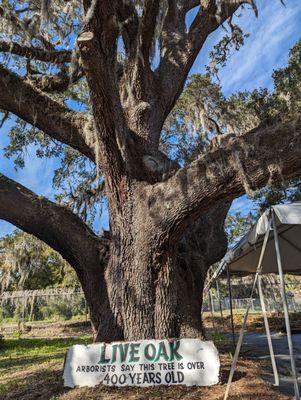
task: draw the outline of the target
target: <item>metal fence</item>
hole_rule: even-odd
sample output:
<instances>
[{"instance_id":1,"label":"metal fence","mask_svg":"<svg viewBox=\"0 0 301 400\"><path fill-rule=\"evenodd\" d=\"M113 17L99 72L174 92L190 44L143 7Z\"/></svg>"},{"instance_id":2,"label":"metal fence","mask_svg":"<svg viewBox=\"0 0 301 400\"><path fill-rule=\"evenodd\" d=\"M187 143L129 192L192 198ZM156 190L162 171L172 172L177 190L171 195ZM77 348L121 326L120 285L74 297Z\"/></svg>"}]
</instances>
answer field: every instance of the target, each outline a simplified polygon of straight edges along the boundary
<instances>
[{"instance_id":1,"label":"metal fence","mask_svg":"<svg viewBox=\"0 0 301 400\"><path fill-rule=\"evenodd\" d=\"M89 312L82 290L70 288L64 289L58 289L34 290L3 292L0 296L0 324L4 325L9 324L23 324L36 321L54 322L72 320L82 320L88 321L89 317ZM230 302L228 297L223 297L219 298L213 294L211 302L209 297L205 296L203 303L203 311L208 311L219 312L221 306L223 311L230 310ZM274 313L282 311L282 305L281 300L275 297L271 298L265 297L267 312ZM245 310L249 302L249 298L233 298L232 302L234 310ZM295 299L292 295L288 300L289 308L291 312L301 312L301 297ZM258 313L261 309L260 302L258 298L253 298L251 305L251 310Z\"/></svg>"},{"instance_id":2,"label":"metal fence","mask_svg":"<svg viewBox=\"0 0 301 400\"><path fill-rule=\"evenodd\" d=\"M37 321L47 321L52 322L76 319L88 320L88 308L82 291L72 288L66 289L27 290L23 291L3 292L0 296L0 324L23 323Z\"/></svg>"},{"instance_id":3,"label":"metal fence","mask_svg":"<svg viewBox=\"0 0 301 400\"><path fill-rule=\"evenodd\" d=\"M244 277L231 277L232 306L233 310L242 311L246 309L250 302L251 312L261 312L261 306L258 292L256 291L254 296L251 301L249 298L252 288L254 276L249 275ZM203 311L220 311L220 307L223 310L230 310L229 288L226 280L222 278L217 280L211 287L204 292L203 303ZM283 311L283 304L281 298L279 276L275 274L266 274L262 276L262 288L264 295L266 308L268 313L278 313ZM291 275L286 275L286 290L289 312L301 312L301 278Z\"/></svg>"},{"instance_id":4,"label":"metal fence","mask_svg":"<svg viewBox=\"0 0 301 400\"><path fill-rule=\"evenodd\" d=\"M225 311L230 310L230 299L227 297L219 299L213 297L211 302L209 298L204 299L203 306L203 311L211 311L215 312L220 311L220 308ZM265 301L266 308L268 313L277 313L282 311L283 306L280 298L276 299L266 298ZM232 299L232 306L233 310L245 310L250 302L250 298L245 298L243 299ZM297 301L292 297L288 297L288 303L289 311L294 312L301 312L301 302ZM251 301L251 312L261 312L261 306L259 298L252 298Z\"/></svg>"}]
</instances>

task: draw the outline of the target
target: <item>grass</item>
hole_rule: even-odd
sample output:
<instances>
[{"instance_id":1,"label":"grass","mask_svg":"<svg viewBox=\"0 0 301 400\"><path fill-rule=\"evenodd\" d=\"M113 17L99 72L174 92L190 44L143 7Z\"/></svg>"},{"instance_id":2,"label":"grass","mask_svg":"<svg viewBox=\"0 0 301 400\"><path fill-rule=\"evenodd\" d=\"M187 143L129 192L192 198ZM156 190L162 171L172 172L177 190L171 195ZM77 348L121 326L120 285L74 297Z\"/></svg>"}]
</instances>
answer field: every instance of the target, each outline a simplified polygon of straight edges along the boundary
<instances>
[{"instance_id":1,"label":"grass","mask_svg":"<svg viewBox=\"0 0 301 400\"><path fill-rule=\"evenodd\" d=\"M81 336L83 337L71 338L39 339L25 338L16 339L10 336L0 342L0 400L10 393L13 389L22 385L29 385L39 377L43 375L43 383L47 382L52 384L52 380L62 382L57 378L62 375L62 371L64 359L67 349L74 344L87 344L90 340L90 336ZM53 373L56 369L58 374ZM26 370L26 376L23 375Z\"/></svg>"},{"instance_id":2,"label":"grass","mask_svg":"<svg viewBox=\"0 0 301 400\"><path fill-rule=\"evenodd\" d=\"M83 338L53 339L33 339L29 338L11 339L7 339L3 340L3 345L1 348L0 369L11 367L18 368L24 359L27 359L43 357L56 357L63 356L66 350L75 343L81 344L82 343L87 343L88 338L82 337Z\"/></svg>"},{"instance_id":3,"label":"grass","mask_svg":"<svg viewBox=\"0 0 301 400\"><path fill-rule=\"evenodd\" d=\"M27 316L23 321L29 324L41 324L57 322L65 322L70 321L68 322L79 321L85 321L86 316L83 314L79 314L77 315L73 315L71 318L67 319L63 319L61 315L53 315L52 317L39 320L29 321ZM12 325L17 324L20 320L21 322L22 318L14 317L7 317L3 318L0 318L0 324L4 325L4 324L8 325Z\"/></svg>"}]
</instances>

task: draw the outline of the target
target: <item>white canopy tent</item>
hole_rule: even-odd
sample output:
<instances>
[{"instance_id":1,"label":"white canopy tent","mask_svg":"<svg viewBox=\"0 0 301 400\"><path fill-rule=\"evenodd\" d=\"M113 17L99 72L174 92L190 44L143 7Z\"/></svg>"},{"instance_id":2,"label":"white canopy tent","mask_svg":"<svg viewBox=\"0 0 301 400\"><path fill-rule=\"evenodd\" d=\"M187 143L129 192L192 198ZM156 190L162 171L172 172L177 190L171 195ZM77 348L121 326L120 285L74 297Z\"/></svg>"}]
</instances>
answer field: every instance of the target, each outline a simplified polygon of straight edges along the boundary
<instances>
[{"instance_id":1,"label":"white canopy tent","mask_svg":"<svg viewBox=\"0 0 301 400\"><path fill-rule=\"evenodd\" d=\"M223 260L223 264L227 264L231 272L236 273L256 273L256 270L263 242L263 238L268 228L269 217L271 210L275 213L275 217L283 263L283 273L301 274L301 201L296 203L281 205L276 205L262 215L256 224L237 244L233 249L229 250ZM275 250L273 230L271 230L262 263L262 274L269 273L278 273L277 257Z\"/></svg>"},{"instance_id":2,"label":"white canopy tent","mask_svg":"<svg viewBox=\"0 0 301 400\"><path fill-rule=\"evenodd\" d=\"M227 269L228 273L244 275L251 274L255 274L249 305L246 311L235 352L231 368L224 400L228 398L229 391L242 343L252 298L257 285L260 299L272 364L275 380L275 385L279 385L279 380L265 306L263 294L261 286L261 275L268 273L279 273L281 294L285 319L287 336L294 384L295 399L300 400L297 376L294 357L284 279L284 273L297 274L301 274L301 201L286 205L276 205L272 207L263 214L253 228L226 254L219 267L208 282L207 289L209 289L214 280Z\"/></svg>"}]
</instances>

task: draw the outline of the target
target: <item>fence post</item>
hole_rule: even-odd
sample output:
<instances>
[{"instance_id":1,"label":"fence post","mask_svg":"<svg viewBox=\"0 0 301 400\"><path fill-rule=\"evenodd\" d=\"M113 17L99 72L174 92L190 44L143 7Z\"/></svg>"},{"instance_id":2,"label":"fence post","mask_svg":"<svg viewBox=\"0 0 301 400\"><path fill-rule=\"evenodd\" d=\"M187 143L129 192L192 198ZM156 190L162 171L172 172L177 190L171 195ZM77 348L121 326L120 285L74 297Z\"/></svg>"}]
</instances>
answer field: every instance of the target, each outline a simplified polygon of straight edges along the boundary
<instances>
[{"instance_id":1,"label":"fence post","mask_svg":"<svg viewBox=\"0 0 301 400\"><path fill-rule=\"evenodd\" d=\"M32 318L34 314L33 312L34 308L35 294L32 295L31 307L30 311L29 320L31 323L32 319Z\"/></svg>"},{"instance_id":2,"label":"fence post","mask_svg":"<svg viewBox=\"0 0 301 400\"><path fill-rule=\"evenodd\" d=\"M23 299L23 303L22 318L22 330L24 330L25 326L25 317L26 301L26 296L24 296Z\"/></svg>"}]
</instances>

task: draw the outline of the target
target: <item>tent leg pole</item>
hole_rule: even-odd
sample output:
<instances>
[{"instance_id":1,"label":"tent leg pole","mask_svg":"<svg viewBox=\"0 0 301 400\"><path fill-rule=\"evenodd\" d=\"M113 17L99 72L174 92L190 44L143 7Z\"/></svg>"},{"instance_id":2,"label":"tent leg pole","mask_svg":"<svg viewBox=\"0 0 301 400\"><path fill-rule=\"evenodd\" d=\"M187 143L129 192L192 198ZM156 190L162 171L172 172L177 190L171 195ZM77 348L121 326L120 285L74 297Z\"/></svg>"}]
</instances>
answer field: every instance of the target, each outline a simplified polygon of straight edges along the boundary
<instances>
[{"instance_id":1,"label":"tent leg pole","mask_svg":"<svg viewBox=\"0 0 301 400\"><path fill-rule=\"evenodd\" d=\"M240 332L238 341L232 363L227 384L225 393L224 400L227 400L229 394L230 388L237 363L244 335L244 331L246 326L248 316L252 301L255 288L257 284L258 276L261 274L263 257L265 252L269 236L271 224L271 219L269 218L268 226L265 235L264 240L259 259L253 283L253 285L248 304L244 317Z\"/></svg>"},{"instance_id":2,"label":"tent leg pole","mask_svg":"<svg viewBox=\"0 0 301 400\"><path fill-rule=\"evenodd\" d=\"M265 305L261 282L261 275L259 275L258 278L258 289L260 300L265 327L266 334L268 343L271 360L274 377L275 382L275 386L279 386L279 379L275 358L270 331Z\"/></svg>"},{"instance_id":3,"label":"tent leg pole","mask_svg":"<svg viewBox=\"0 0 301 400\"><path fill-rule=\"evenodd\" d=\"M300 400L300 397L298 384L296 368L295 363L293 349L293 345L292 341L290 324L287 300L285 286L281 257L279 241L276 223L275 220L275 214L276 213L272 212L274 235L275 248L276 252L278 269L279 275L281 296L283 305L285 320L287 336L291 365L292 370L292 374L294 381L294 391L296 400Z\"/></svg>"},{"instance_id":4,"label":"tent leg pole","mask_svg":"<svg viewBox=\"0 0 301 400\"><path fill-rule=\"evenodd\" d=\"M225 328L224 325L223 311L221 298L220 294L218 278L216 280L216 286L218 299L220 311L222 326L223 324L223 329Z\"/></svg>"},{"instance_id":5,"label":"tent leg pole","mask_svg":"<svg viewBox=\"0 0 301 400\"><path fill-rule=\"evenodd\" d=\"M235 348L236 345L235 340L234 321L233 318L233 309L232 296L232 292L230 276L230 271L228 263L227 265L227 278L228 288L230 307L230 314L231 322L232 336L232 340L234 348Z\"/></svg>"},{"instance_id":6,"label":"tent leg pole","mask_svg":"<svg viewBox=\"0 0 301 400\"><path fill-rule=\"evenodd\" d=\"M232 384L233 377L236 367L238 358L243 340L245 327L246 327L247 320L250 308L250 302L249 304L245 313L245 314L241 328L238 341L236 347L231 367L227 384L226 391L224 396L224 400L227 400L229 394L230 388L231 382Z\"/></svg>"}]
</instances>

